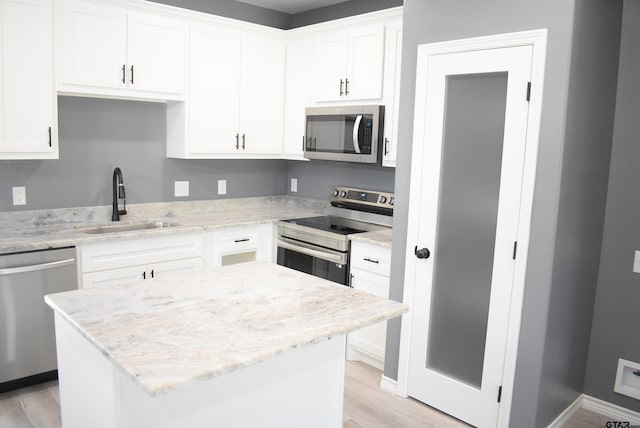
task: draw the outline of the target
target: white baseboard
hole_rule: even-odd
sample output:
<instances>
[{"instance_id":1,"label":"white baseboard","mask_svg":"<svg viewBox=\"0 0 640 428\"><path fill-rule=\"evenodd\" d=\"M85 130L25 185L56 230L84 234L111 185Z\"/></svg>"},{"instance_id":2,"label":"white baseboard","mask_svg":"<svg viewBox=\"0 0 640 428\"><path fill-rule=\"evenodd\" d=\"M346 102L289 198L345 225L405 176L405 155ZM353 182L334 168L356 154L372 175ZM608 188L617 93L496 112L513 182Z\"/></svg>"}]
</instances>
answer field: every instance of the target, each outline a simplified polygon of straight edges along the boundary
<instances>
[{"instance_id":1,"label":"white baseboard","mask_svg":"<svg viewBox=\"0 0 640 428\"><path fill-rule=\"evenodd\" d=\"M397 381L382 375L381 378L380 387L381 389L392 393L396 395L397 395Z\"/></svg>"},{"instance_id":2,"label":"white baseboard","mask_svg":"<svg viewBox=\"0 0 640 428\"><path fill-rule=\"evenodd\" d=\"M586 409L612 418L612 420L628 422L633 425L640 425L640 413L622 407L587 395L582 395L582 407Z\"/></svg>"},{"instance_id":3,"label":"white baseboard","mask_svg":"<svg viewBox=\"0 0 640 428\"><path fill-rule=\"evenodd\" d=\"M590 396L582 394L546 428L561 428L576 412L582 408L599 414L611 418L612 421L619 421L628 422L632 425L640 425L640 413L619 406Z\"/></svg>"},{"instance_id":4,"label":"white baseboard","mask_svg":"<svg viewBox=\"0 0 640 428\"><path fill-rule=\"evenodd\" d=\"M550 424L549 424L547 428L560 428L564 426L567 422L582 406L583 399L583 395L581 395L568 407Z\"/></svg>"}]
</instances>

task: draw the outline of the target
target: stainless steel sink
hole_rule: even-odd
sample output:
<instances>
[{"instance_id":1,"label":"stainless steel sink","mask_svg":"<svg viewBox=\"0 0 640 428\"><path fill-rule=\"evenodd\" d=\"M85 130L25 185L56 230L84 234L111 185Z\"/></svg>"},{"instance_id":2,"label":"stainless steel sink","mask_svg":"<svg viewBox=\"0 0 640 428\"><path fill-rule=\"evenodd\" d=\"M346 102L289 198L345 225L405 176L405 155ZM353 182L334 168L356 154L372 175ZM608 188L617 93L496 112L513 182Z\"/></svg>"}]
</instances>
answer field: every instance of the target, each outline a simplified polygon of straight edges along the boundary
<instances>
[{"instance_id":1,"label":"stainless steel sink","mask_svg":"<svg viewBox=\"0 0 640 428\"><path fill-rule=\"evenodd\" d=\"M178 225L174 223L160 222L151 222L147 223L128 224L116 225L109 225L80 229L79 231L86 234L98 234L113 233L144 230L170 228Z\"/></svg>"}]
</instances>

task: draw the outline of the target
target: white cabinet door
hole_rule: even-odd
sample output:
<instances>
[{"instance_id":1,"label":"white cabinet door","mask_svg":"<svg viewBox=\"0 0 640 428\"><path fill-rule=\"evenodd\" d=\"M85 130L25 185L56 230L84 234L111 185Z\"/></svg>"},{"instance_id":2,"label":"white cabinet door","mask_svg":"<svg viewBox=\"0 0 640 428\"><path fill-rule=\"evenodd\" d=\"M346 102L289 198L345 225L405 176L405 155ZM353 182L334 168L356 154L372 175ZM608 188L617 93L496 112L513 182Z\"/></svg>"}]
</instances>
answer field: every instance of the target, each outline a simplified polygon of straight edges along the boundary
<instances>
[{"instance_id":1,"label":"white cabinet door","mask_svg":"<svg viewBox=\"0 0 640 428\"><path fill-rule=\"evenodd\" d=\"M0 159L47 159L58 158L57 123L57 101L54 85L53 56L52 0L2 0L0 10Z\"/></svg>"},{"instance_id":2,"label":"white cabinet door","mask_svg":"<svg viewBox=\"0 0 640 428\"><path fill-rule=\"evenodd\" d=\"M186 49L186 27L182 22L172 19L145 14L131 13L128 16L128 27L127 62L129 69L128 84L132 89L170 93L181 95L184 91Z\"/></svg>"},{"instance_id":3,"label":"white cabinet door","mask_svg":"<svg viewBox=\"0 0 640 428\"><path fill-rule=\"evenodd\" d=\"M242 55L240 105L240 141L243 152L249 153L272 154L281 154L282 148L284 101L284 42L261 35L244 35L242 41Z\"/></svg>"},{"instance_id":4,"label":"white cabinet door","mask_svg":"<svg viewBox=\"0 0 640 428\"><path fill-rule=\"evenodd\" d=\"M305 108L309 106L311 81L311 62L310 43L305 40L302 41L292 41L287 44L286 59L285 113L284 122L284 143L283 154L289 158L302 159L305 134Z\"/></svg>"},{"instance_id":5,"label":"white cabinet door","mask_svg":"<svg viewBox=\"0 0 640 428\"><path fill-rule=\"evenodd\" d=\"M61 76L61 83L100 88L125 88L128 76L127 69L127 14L122 9L78 0L67 0L62 3L61 42L60 54Z\"/></svg>"},{"instance_id":6,"label":"white cabinet door","mask_svg":"<svg viewBox=\"0 0 640 428\"><path fill-rule=\"evenodd\" d=\"M151 264L146 267L146 279L152 279L161 278L169 274L173 274L193 272L197 272L203 269L203 257L197 257L195 258L176 260L152 264Z\"/></svg>"},{"instance_id":7,"label":"white cabinet door","mask_svg":"<svg viewBox=\"0 0 640 428\"><path fill-rule=\"evenodd\" d=\"M316 102L335 101L375 100L382 99L382 91L384 64L385 43L385 27L382 23L377 25L355 26L347 31L326 30L328 34L320 36L316 41L313 52L313 97Z\"/></svg>"},{"instance_id":8,"label":"white cabinet door","mask_svg":"<svg viewBox=\"0 0 640 428\"><path fill-rule=\"evenodd\" d=\"M171 100L183 97L186 76L187 40L186 25L178 20L157 15L131 12L119 6L110 6L96 2L76 0L65 0L62 4L60 54L61 77L59 91L64 92L139 99Z\"/></svg>"},{"instance_id":9,"label":"white cabinet door","mask_svg":"<svg viewBox=\"0 0 640 428\"><path fill-rule=\"evenodd\" d=\"M385 101L385 116L384 141L382 165L390 167L396 167L398 135L398 119L401 71L402 37L402 22L398 21L389 25L387 31L387 45L385 63L384 97Z\"/></svg>"},{"instance_id":10,"label":"white cabinet door","mask_svg":"<svg viewBox=\"0 0 640 428\"><path fill-rule=\"evenodd\" d=\"M81 275L82 281L81 288L90 288L116 285L141 281L145 280L146 266L135 266L109 270L85 273Z\"/></svg>"},{"instance_id":11,"label":"white cabinet door","mask_svg":"<svg viewBox=\"0 0 640 428\"><path fill-rule=\"evenodd\" d=\"M215 153L234 153L238 151L236 137L238 133L240 102L240 66L241 40L238 33L217 29L212 26L195 26L191 28L191 42L189 73L190 84L187 101L188 105L188 156L209 155ZM184 140L177 144L185 144Z\"/></svg>"},{"instance_id":12,"label":"white cabinet door","mask_svg":"<svg viewBox=\"0 0 640 428\"><path fill-rule=\"evenodd\" d=\"M363 361L377 368L382 370L384 366L387 322L381 322L353 332L348 334L347 358L351 360L358 360ZM389 277L368 272L364 270L351 268L351 286L355 289L367 292L378 296L387 298L389 290Z\"/></svg>"},{"instance_id":13,"label":"white cabinet door","mask_svg":"<svg viewBox=\"0 0 640 428\"><path fill-rule=\"evenodd\" d=\"M329 30L327 35L322 36L316 41L313 52L313 94L314 100L319 102L328 101L341 101L344 97L346 80L347 78L348 44L348 34L344 31L333 31Z\"/></svg>"},{"instance_id":14,"label":"white cabinet door","mask_svg":"<svg viewBox=\"0 0 640 428\"><path fill-rule=\"evenodd\" d=\"M349 35L349 52L348 56L349 64L347 80L348 78L348 83L345 87L345 97L351 100L367 100L382 99L382 93L383 76L384 64L384 39L385 25L374 25L350 30Z\"/></svg>"}]
</instances>

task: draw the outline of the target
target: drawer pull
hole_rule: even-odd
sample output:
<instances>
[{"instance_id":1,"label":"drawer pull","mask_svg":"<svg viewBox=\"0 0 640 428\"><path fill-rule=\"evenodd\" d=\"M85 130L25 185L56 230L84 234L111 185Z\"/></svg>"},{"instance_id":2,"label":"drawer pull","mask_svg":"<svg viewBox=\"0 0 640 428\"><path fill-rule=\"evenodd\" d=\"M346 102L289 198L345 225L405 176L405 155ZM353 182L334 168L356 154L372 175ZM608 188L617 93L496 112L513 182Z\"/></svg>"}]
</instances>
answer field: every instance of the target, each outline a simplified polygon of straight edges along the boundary
<instances>
[{"instance_id":1,"label":"drawer pull","mask_svg":"<svg viewBox=\"0 0 640 428\"><path fill-rule=\"evenodd\" d=\"M369 258L365 258L362 260L377 264L379 264L379 261L374 259Z\"/></svg>"},{"instance_id":2,"label":"drawer pull","mask_svg":"<svg viewBox=\"0 0 640 428\"><path fill-rule=\"evenodd\" d=\"M233 242L237 243L246 242L250 241L250 238L244 238L242 239L237 239Z\"/></svg>"}]
</instances>

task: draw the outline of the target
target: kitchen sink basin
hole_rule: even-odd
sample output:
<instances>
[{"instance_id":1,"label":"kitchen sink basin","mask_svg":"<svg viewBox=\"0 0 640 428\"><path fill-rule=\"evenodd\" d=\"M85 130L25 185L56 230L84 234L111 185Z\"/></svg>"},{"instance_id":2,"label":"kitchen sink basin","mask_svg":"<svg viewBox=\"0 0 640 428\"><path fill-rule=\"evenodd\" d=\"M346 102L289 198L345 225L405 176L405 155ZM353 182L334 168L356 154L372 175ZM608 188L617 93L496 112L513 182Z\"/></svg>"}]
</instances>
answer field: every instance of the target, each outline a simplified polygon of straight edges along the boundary
<instances>
[{"instance_id":1,"label":"kitchen sink basin","mask_svg":"<svg viewBox=\"0 0 640 428\"><path fill-rule=\"evenodd\" d=\"M113 233L133 231L168 228L178 226L174 223L160 222L150 222L146 223L127 224L119 225L109 225L80 229L80 232L87 234L98 234Z\"/></svg>"}]
</instances>

